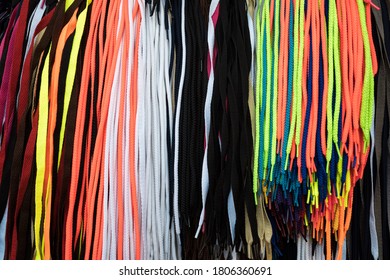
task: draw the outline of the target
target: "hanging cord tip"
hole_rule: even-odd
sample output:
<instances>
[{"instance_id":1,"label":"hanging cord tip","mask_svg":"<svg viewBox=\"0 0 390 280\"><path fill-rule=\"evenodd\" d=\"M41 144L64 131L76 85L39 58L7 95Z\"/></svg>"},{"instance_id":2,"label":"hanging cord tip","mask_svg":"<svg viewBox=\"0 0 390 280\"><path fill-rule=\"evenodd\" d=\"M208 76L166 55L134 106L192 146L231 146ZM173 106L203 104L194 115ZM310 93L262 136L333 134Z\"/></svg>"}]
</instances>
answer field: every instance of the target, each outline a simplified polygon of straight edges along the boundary
<instances>
[{"instance_id":1,"label":"hanging cord tip","mask_svg":"<svg viewBox=\"0 0 390 280\"><path fill-rule=\"evenodd\" d=\"M371 6L377 10L378 10L379 12L380 8L372 2L372 0L364 0L365 3Z\"/></svg>"}]
</instances>

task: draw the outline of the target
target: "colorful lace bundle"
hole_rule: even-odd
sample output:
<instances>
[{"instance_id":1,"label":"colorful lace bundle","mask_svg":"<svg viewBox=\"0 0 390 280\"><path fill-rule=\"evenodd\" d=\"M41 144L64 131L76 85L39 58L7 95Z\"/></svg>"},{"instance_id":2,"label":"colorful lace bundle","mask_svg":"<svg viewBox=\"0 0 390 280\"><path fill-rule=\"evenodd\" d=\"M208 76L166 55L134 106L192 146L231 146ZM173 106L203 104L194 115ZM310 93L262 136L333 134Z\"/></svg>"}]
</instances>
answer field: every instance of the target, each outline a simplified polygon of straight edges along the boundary
<instances>
[{"instance_id":1,"label":"colorful lace bundle","mask_svg":"<svg viewBox=\"0 0 390 280\"><path fill-rule=\"evenodd\" d=\"M379 249L377 228L383 228L381 240L385 248L389 238L390 219L385 156L380 153L389 151L385 143L389 128L387 98L389 74L389 3L384 0L114 0L16 0L11 3L0 2L0 120L0 258L13 259L306 259L388 258L388 249ZM371 248L359 253L359 212L364 212L364 223ZM374 217L379 211L381 219L376 226ZM382 202L374 207L374 195ZM375 183L381 186L380 192L374 192Z\"/></svg>"},{"instance_id":2,"label":"colorful lace bundle","mask_svg":"<svg viewBox=\"0 0 390 280\"><path fill-rule=\"evenodd\" d=\"M377 70L376 57L371 34L371 21L370 6L361 1L301 1L264 1L263 7L259 6L256 17L258 58L256 62L256 112L256 144L254 162L254 193L263 200L274 217L280 230L295 239L298 233L304 238L310 235L319 243L326 241L326 257L331 259L331 234L338 241L337 258L341 258L343 244L350 224L354 187L357 181L362 178L364 169L369 153L370 138L369 134L373 119L374 99L374 75Z\"/></svg>"}]
</instances>

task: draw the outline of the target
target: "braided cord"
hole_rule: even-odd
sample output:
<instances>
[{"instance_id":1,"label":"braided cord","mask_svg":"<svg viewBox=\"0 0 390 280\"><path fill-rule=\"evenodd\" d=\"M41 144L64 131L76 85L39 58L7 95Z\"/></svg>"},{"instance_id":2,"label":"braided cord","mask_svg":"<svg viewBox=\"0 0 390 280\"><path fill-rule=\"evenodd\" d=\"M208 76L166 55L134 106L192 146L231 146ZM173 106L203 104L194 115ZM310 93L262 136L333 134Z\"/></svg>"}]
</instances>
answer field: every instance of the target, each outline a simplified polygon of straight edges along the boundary
<instances>
[{"instance_id":1,"label":"braided cord","mask_svg":"<svg viewBox=\"0 0 390 280\"><path fill-rule=\"evenodd\" d=\"M273 104L272 107L272 131L271 154L271 162L270 181L273 181L273 177L274 167L276 162L277 136L279 129L277 125L278 121L278 114L277 109L278 103L279 83L278 85L279 61L279 57L280 23L280 1L275 1L274 22L274 31L273 36L274 34L273 57L273 84L271 89L272 91Z\"/></svg>"},{"instance_id":2,"label":"braided cord","mask_svg":"<svg viewBox=\"0 0 390 280\"><path fill-rule=\"evenodd\" d=\"M255 152L254 156L253 179L253 189L256 206L257 204L257 196L259 177L259 165L260 143L260 105L261 107L260 88L261 84L259 83L261 76L260 71L261 67L260 62L260 58L262 53L260 48L261 36L260 13L259 4L256 11L256 36L257 40L256 47L256 68L255 91L255 127L256 125L255 132Z\"/></svg>"},{"instance_id":3,"label":"braided cord","mask_svg":"<svg viewBox=\"0 0 390 280\"><path fill-rule=\"evenodd\" d=\"M364 5L364 0L360 0L362 1L358 1L358 9L359 13L362 32L364 51L364 76L362 92L362 97L360 115L360 125L362 129L364 138L364 151L366 151L369 145L370 137L370 129L372 121L373 116L374 94L374 75L372 65L372 60L370 48L369 33L368 34L366 15Z\"/></svg>"},{"instance_id":4,"label":"braided cord","mask_svg":"<svg viewBox=\"0 0 390 280\"><path fill-rule=\"evenodd\" d=\"M329 167L332 156L332 137L333 125L335 125L332 120L332 105L333 101L334 79L334 49L333 51L334 43L334 28L336 13L335 0L330 0L329 3L328 19L329 24L328 29L328 82L327 105L327 141L326 158L327 162L326 169L327 174L329 171Z\"/></svg>"},{"instance_id":5,"label":"braided cord","mask_svg":"<svg viewBox=\"0 0 390 280\"><path fill-rule=\"evenodd\" d=\"M291 107L292 111L291 122L288 139L287 146L287 157L285 163L285 170L288 164L287 159L290 154L292 147L293 140L296 127L297 116L298 100L298 96L299 94L297 90L298 86L297 87L298 64L299 52L298 54L299 48L299 11L300 13L299 5L300 1L302 2L303 0L297 0L295 3L294 17L293 22L296 23L293 27L293 39L294 43L293 48L293 60L290 62L293 64L292 77L292 103ZM286 118L288 118L290 114L286 114ZM290 107L288 103L287 108Z\"/></svg>"},{"instance_id":6,"label":"braided cord","mask_svg":"<svg viewBox=\"0 0 390 280\"><path fill-rule=\"evenodd\" d=\"M293 1L291 1L289 11L289 40L288 44L292 47L289 48L288 65L288 80L287 91L288 89L286 106L285 121L284 136L282 158L282 164L284 164L284 170L288 169L287 168L289 151L288 147L292 145L288 143L292 142L292 138L290 139L289 133L292 121L290 117L291 110L293 106L292 102L293 94L293 84L294 62L294 57L296 52L295 48L296 42L294 42L294 20L293 15L294 11L293 7Z\"/></svg>"},{"instance_id":7,"label":"braided cord","mask_svg":"<svg viewBox=\"0 0 390 280\"><path fill-rule=\"evenodd\" d=\"M262 184L264 177L264 153L266 152L265 137L265 132L266 128L265 119L267 99L266 95L267 91L266 85L267 83L267 51L266 22L265 13L266 15L265 6L265 0L264 0L262 8L260 29L261 29L260 35L260 39L262 50L261 55L260 53L259 59L261 62L260 75L260 79L258 82L260 91L259 92L261 96L260 103L261 108L260 113L260 143L259 166L259 179Z\"/></svg>"},{"instance_id":8,"label":"braided cord","mask_svg":"<svg viewBox=\"0 0 390 280\"><path fill-rule=\"evenodd\" d=\"M341 77L340 60L340 35L338 27L338 21L337 14L335 11L333 21L333 34L334 38L333 42L334 46L333 45L334 53L334 66L335 76L334 74L335 82L335 105L333 119L333 136L332 134L334 145L335 143L335 148L340 159L341 158L339 147L339 124L338 126L340 116L341 102L341 81L342 75ZM334 9L336 10L336 6L333 0Z\"/></svg>"},{"instance_id":9,"label":"braided cord","mask_svg":"<svg viewBox=\"0 0 390 280\"><path fill-rule=\"evenodd\" d=\"M296 96L296 125L295 138L295 142L297 149L296 157L299 157L299 150L301 126L302 122L302 76L303 67L304 45L304 20L305 14L304 9L305 5L305 1L301 0L299 6L299 46L298 61L295 61L295 64L299 64L295 78L295 82L294 88L295 92L294 97Z\"/></svg>"}]
</instances>

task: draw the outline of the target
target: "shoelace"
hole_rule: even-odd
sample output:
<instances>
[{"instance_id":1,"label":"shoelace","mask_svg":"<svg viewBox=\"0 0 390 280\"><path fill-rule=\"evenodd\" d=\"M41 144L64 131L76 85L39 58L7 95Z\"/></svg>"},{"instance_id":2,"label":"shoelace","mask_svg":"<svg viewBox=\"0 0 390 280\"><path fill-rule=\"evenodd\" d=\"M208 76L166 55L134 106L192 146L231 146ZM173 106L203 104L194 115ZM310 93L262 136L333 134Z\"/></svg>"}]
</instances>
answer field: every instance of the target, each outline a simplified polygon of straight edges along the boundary
<instances>
[{"instance_id":1,"label":"shoelace","mask_svg":"<svg viewBox=\"0 0 390 280\"><path fill-rule=\"evenodd\" d=\"M174 147L174 195L173 199L174 217L176 234L180 234L180 229L179 204L179 182L178 175L179 153L179 127L182 97L183 86L184 82L185 71L186 59L186 49L185 40L181 40L182 43L178 42L181 46L183 54L182 55L182 63L181 68L176 69L179 76L175 77L180 79L178 79L178 87L176 103L175 110L175 127L174 131L175 133L174 140L175 138ZM185 33L184 27L185 5L185 1L183 1L182 4L177 7L181 13L181 20L180 25L176 26L181 28L177 32L181 34L180 38L183 38Z\"/></svg>"},{"instance_id":2,"label":"shoelace","mask_svg":"<svg viewBox=\"0 0 390 280\"><path fill-rule=\"evenodd\" d=\"M138 63L137 87L134 86L134 89L137 94L136 104L137 104L136 124L135 125L136 143L134 155L134 166L138 162L138 169L133 168L137 171L135 179L139 190L139 197L140 221L144 221L146 216L146 205L143 185L145 184L144 179L145 170L144 155L145 151L144 144L144 140L141 138L143 134L143 125L141 125L144 120L144 114L145 110L144 105L144 96L138 93L145 90L145 53L144 49L145 41L145 12L144 7L141 1L137 1L137 11L139 14L139 38L138 51L137 57ZM141 229L140 227L141 244L144 244L140 248L140 256L142 259L146 258L145 253L145 247L146 243L144 231L146 223L140 223ZM133 17L134 15L134 9L133 11ZM135 71L133 75L136 75Z\"/></svg>"},{"instance_id":3,"label":"shoelace","mask_svg":"<svg viewBox=\"0 0 390 280\"><path fill-rule=\"evenodd\" d=\"M271 21L273 31L274 43L272 57L273 55L273 70L272 68L273 76L273 80L271 88L273 97L272 112L273 116L272 121L272 126L271 130L272 134L271 143L271 158L270 177L269 181L273 182L274 176L274 170L276 162L277 152L277 136L279 133L280 127L277 125L279 121L277 111L279 100L278 94L280 85L278 76L279 72L279 58L280 50L279 52L280 38L280 15L281 5L279 1L275 1L275 6L273 18L274 22Z\"/></svg>"},{"instance_id":4,"label":"shoelace","mask_svg":"<svg viewBox=\"0 0 390 280\"><path fill-rule=\"evenodd\" d=\"M122 129L123 134L122 139L119 139L122 148L119 151L118 157L122 157L122 166L118 168L118 176L121 178L123 186L123 259L135 259L134 238L134 227L132 211L132 206L130 178L130 173L125 171L130 169L130 116L132 107L130 102L131 96L131 83L133 75L132 71L132 67L134 64L134 50L135 40L134 23L131 17L134 5L132 0L127 6L128 11L125 11L125 15L127 14L128 18L125 22L125 45L127 43L129 48L127 61L125 61L126 65L127 76L124 80L126 83L124 93L121 102L121 110L124 119L119 129Z\"/></svg>"},{"instance_id":5,"label":"shoelace","mask_svg":"<svg viewBox=\"0 0 390 280\"><path fill-rule=\"evenodd\" d=\"M373 79L372 59L370 49L370 41L368 32L367 27L366 15L364 9L364 1L358 1L358 10L359 12L363 38L365 66L362 93L362 103L360 115L360 125L363 131L364 139L364 149L366 149L369 144L369 130L371 125L373 105L374 104L373 87L374 80ZM369 5L366 6L370 7ZM370 13L367 14L370 15Z\"/></svg>"},{"instance_id":6,"label":"shoelace","mask_svg":"<svg viewBox=\"0 0 390 280\"><path fill-rule=\"evenodd\" d=\"M140 36L141 29L142 9L140 9L140 2L138 1L134 3L132 14L132 20L135 21L135 38L134 61L135 61L133 70L132 71L131 92L130 107L131 105L130 124L130 170L132 170L130 179L131 187L132 207L132 211L134 219L135 250L135 259L141 259L141 238L140 236L141 232L139 219L140 215L140 204L137 195L137 181L135 168L137 160L137 150L136 139L137 135L136 126L136 119L138 107L137 95L138 89L138 80L141 78L136 76L140 61L139 57L141 54L140 50L141 40L141 34Z\"/></svg>"}]
</instances>

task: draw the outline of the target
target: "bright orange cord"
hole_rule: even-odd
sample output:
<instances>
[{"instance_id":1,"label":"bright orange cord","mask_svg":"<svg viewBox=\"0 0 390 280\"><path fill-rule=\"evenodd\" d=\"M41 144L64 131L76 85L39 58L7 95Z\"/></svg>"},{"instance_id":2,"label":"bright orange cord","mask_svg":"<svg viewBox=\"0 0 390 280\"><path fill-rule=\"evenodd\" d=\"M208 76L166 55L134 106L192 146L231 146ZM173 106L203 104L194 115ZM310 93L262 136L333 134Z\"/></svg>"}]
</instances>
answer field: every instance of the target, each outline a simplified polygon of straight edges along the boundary
<instances>
[{"instance_id":1,"label":"bright orange cord","mask_svg":"<svg viewBox=\"0 0 390 280\"><path fill-rule=\"evenodd\" d=\"M327 143L326 136L326 114L327 104L328 82L328 67L327 44L325 11L325 6L324 1L321 1L320 14L321 37L322 52L323 66L324 87L323 92L323 99L321 121L321 147L323 155L326 155L327 148L326 143Z\"/></svg>"},{"instance_id":2,"label":"bright orange cord","mask_svg":"<svg viewBox=\"0 0 390 280\"><path fill-rule=\"evenodd\" d=\"M141 237L138 206L137 193L136 168L135 148L136 136L136 121L137 109L138 87L138 57L140 41L141 16L140 9L137 1L133 9L132 20L135 21L136 31L134 58L131 85L131 105L130 128L130 180L131 188L132 210L134 225L135 247L135 257L138 261L141 257Z\"/></svg>"},{"instance_id":3,"label":"bright orange cord","mask_svg":"<svg viewBox=\"0 0 390 280\"><path fill-rule=\"evenodd\" d=\"M306 156L307 160L307 165L309 169L309 176L316 171L314 160L316 147L316 138L318 118L319 86L319 63L320 55L319 51L320 45L320 29L319 8L318 2L314 1L312 5L313 14L312 15L312 36L313 40L312 44L313 56L313 66L312 75L313 79L312 88L312 105L310 121L310 138L308 142L310 144L306 151L308 151Z\"/></svg>"},{"instance_id":4,"label":"bright orange cord","mask_svg":"<svg viewBox=\"0 0 390 280\"><path fill-rule=\"evenodd\" d=\"M64 259L69 260L73 258L73 217L78 185L81 161L82 143L85 120L85 113L89 82L89 76L88 74L90 69L91 53L87 50L84 56L82 77L79 96L75 130L72 160L72 170L71 181L69 191L69 202L66 220L64 248ZM99 0L95 1L96 5L92 5L90 24L92 30L94 29L98 18L96 12L98 8L100 1ZM92 42L93 32L91 32L88 37L86 45L86 50L92 49L93 41Z\"/></svg>"}]
</instances>

